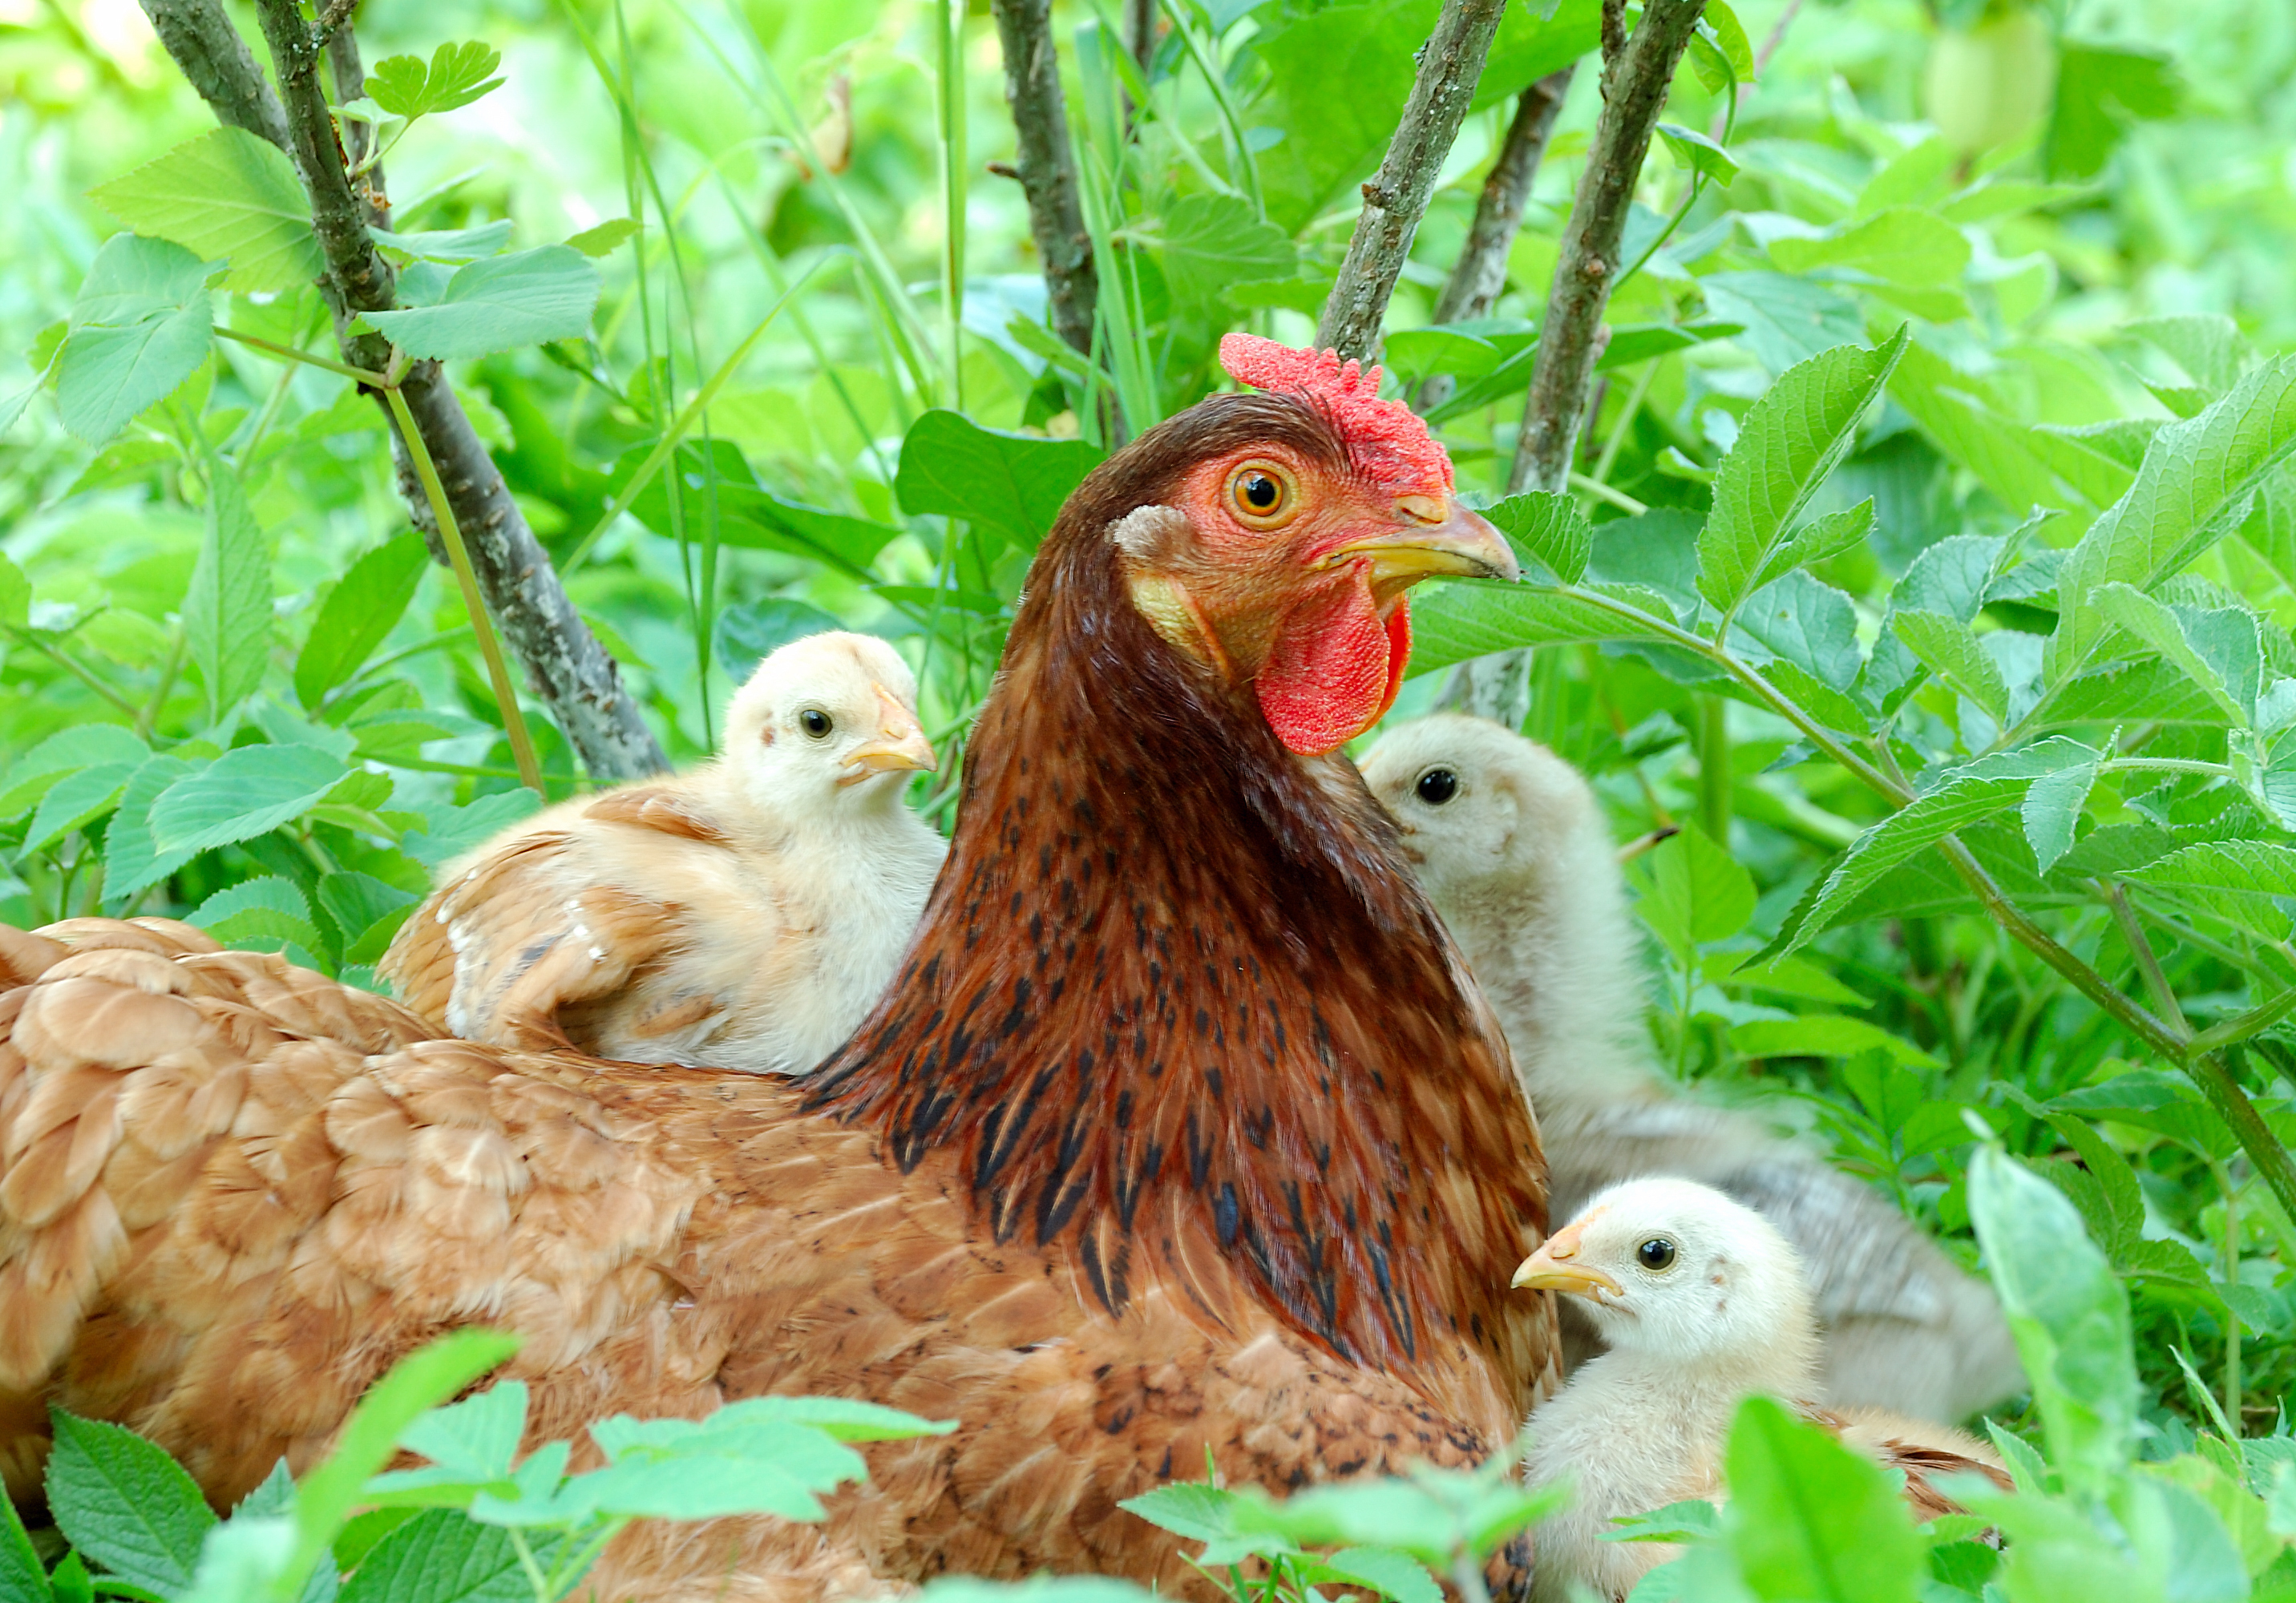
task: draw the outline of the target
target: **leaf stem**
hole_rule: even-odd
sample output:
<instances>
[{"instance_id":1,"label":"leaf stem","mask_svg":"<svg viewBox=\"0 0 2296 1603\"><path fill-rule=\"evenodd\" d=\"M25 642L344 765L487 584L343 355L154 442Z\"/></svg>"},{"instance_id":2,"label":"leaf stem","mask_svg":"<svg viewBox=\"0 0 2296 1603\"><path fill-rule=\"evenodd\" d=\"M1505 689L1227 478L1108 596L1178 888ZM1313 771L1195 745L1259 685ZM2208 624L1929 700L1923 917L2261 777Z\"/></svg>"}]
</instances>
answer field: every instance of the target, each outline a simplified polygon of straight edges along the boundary
<instances>
[{"instance_id":1,"label":"leaf stem","mask_svg":"<svg viewBox=\"0 0 2296 1603\"><path fill-rule=\"evenodd\" d=\"M134 717L140 717L141 710L104 683L90 670L62 651L61 647L41 638L38 633L29 628L5 625L10 635L45 655L117 708Z\"/></svg>"},{"instance_id":2,"label":"leaf stem","mask_svg":"<svg viewBox=\"0 0 2296 1603\"><path fill-rule=\"evenodd\" d=\"M383 389L438 524L478 641L521 781L539 797L547 797L529 732L486 608L463 536L436 467L398 386L392 382Z\"/></svg>"},{"instance_id":3,"label":"leaf stem","mask_svg":"<svg viewBox=\"0 0 2296 1603\"><path fill-rule=\"evenodd\" d=\"M1642 516L1650 510L1648 505L1603 482L1600 478L1572 470L1568 476L1569 486L1618 507L1632 516Z\"/></svg>"},{"instance_id":4,"label":"leaf stem","mask_svg":"<svg viewBox=\"0 0 2296 1603\"><path fill-rule=\"evenodd\" d=\"M2244 1060L2244 1049L2235 1043L2218 1051L2194 1054L2185 1064L2185 1070L2219 1116L2226 1122L2258 1174L2263 1177L2285 1212L2296 1218L2296 1164L2239 1084L2238 1070Z\"/></svg>"},{"instance_id":5,"label":"leaf stem","mask_svg":"<svg viewBox=\"0 0 2296 1603\"><path fill-rule=\"evenodd\" d=\"M386 387L387 379L381 373L321 356L218 324L213 328L214 334L286 360L318 367L350 379L378 390Z\"/></svg>"},{"instance_id":6,"label":"leaf stem","mask_svg":"<svg viewBox=\"0 0 2296 1603\"><path fill-rule=\"evenodd\" d=\"M2131 954L2156 1009L2169 1024L2189 1042L2191 1031L2174 991L2167 978L2126 895L2117 879L2105 879L2091 881L2099 895L2103 899Z\"/></svg>"},{"instance_id":7,"label":"leaf stem","mask_svg":"<svg viewBox=\"0 0 2296 1603\"><path fill-rule=\"evenodd\" d=\"M2296 1007L2296 989L2284 990L2268 1001L2226 1019L2194 1035L2191 1045L2195 1052L2211 1051L2243 1041L2273 1025Z\"/></svg>"}]
</instances>

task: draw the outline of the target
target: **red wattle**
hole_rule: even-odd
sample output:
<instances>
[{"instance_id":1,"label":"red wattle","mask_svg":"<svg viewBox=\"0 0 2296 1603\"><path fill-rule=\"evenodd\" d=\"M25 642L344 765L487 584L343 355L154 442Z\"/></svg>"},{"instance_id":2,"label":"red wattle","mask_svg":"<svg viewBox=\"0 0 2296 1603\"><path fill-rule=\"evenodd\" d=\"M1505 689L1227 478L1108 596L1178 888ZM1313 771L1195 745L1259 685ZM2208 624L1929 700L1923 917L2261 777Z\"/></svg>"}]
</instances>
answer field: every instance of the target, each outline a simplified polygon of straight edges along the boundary
<instances>
[{"instance_id":1,"label":"red wattle","mask_svg":"<svg viewBox=\"0 0 2296 1603\"><path fill-rule=\"evenodd\" d=\"M1409 627L1406 609L1400 600L1385 621L1379 614L1364 564L1296 604L1285 621L1254 684L1266 719L1288 749L1301 755L1319 755L1340 747L1374 724L1394 701L1409 653Z\"/></svg>"}]
</instances>

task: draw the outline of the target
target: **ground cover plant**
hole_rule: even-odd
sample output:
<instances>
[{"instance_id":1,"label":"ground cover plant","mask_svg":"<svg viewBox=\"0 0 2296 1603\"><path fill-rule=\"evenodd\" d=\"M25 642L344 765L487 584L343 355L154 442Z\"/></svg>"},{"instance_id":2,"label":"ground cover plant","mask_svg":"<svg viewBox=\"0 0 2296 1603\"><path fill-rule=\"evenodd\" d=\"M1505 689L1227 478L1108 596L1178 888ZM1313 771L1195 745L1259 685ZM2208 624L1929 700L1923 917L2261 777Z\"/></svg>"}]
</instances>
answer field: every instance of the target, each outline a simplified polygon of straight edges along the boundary
<instances>
[{"instance_id":1,"label":"ground cover plant","mask_svg":"<svg viewBox=\"0 0 2296 1603\"><path fill-rule=\"evenodd\" d=\"M0 142L16 225L0 235L0 919L162 912L359 984L442 862L539 804L708 751L723 695L776 643L838 623L894 638L916 665L941 770L914 799L945 827L1022 572L1064 495L1109 448L1203 394L1229 329L1376 356L1448 444L1463 487L1518 544L1529 580L1427 592L1398 718L1453 700L1517 724L1595 775L1620 839L1661 838L1632 866L1651 939L1654 1049L1678 1077L1822 1142L2003 1290L2034 1387L1996 1427L2023 1495L1915 1533L1872 1476L1759 1407L1732 1438L1732 1507L1669 1510L1639 1533L1691 1540L1663 1597L2247 1597L2296 1591L2285 1392L2296 1369L2296 23L2284 8L2127 3L1549 5L1169 0L1155 6L568 0L465 9L30 0L0 9ZM1242 1590L1371 1589L1418 1603L1529 1514L1462 1515L1488 1489L1418 1486L1372 1512L1267 1509L1218 1487L1147 1508ZM220 1549L148 1453L130 1485L179 1567L140 1573L72 1528L2 1544L22 1596L175 1595L295 1529L381 1590L332 1527L382 1460L267 1492ZM611 1521L670 1510L602 1502L561 1520L502 1585L549 1595ZM336 1573L299 1545L290 1591ZM232 96L259 60L276 94Z\"/></svg>"}]
</instances>

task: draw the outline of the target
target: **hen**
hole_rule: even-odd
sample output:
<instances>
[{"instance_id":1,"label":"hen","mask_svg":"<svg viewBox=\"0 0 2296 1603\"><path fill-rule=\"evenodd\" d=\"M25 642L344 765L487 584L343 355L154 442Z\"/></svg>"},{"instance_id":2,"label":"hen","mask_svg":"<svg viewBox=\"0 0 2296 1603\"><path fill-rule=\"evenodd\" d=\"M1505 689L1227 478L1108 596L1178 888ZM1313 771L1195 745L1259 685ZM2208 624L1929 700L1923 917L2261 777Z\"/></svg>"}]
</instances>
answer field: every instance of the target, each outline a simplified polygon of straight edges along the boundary
<instances>
[{"instance_id":1,"label":"hen","mask_svg":"<svg viewBox=\"0 0 2296 1603\"><path fill-rule=\"evenodd\" d=\"M914 676L892 647L870 636L830 632L790 643L767 657L728 703L722 755L688 776L629 785L552 809L494 839L448 871L439 889L406 923L379 968L406 1003L459 1037L508 1046L573 1049L607 1058L789 1074L815 1065L842 1042L883 991L914 928L946 846L901 800L906 776L934 763L914 711Z\"/></svg>"},{"instance_id":2,"label":"hen","mask_svg":"<svg viewBox=\"0 0 2296 1603\"><path fill-rule=\"evenodd\" d=\"M309 1464L386 1364L448 1327L479 1322L521 1331L534 1440L572 1435L602 1414L691 1415L759 1393L846 1394L962 1422L949 1436L871 1448L871 1484L836 1499L821 1527L742 1519L625 1532L594 1573L602 1597L815 1599L882 1579L1095 1569L1208 1600L1220 1591L1119 1500L1205 1470L1271 1487L1487 1458L1556 1378L1553 1307L1505 1286L1545 1223L1544 1160L1502 1036L1397 853L1392 830L1338 748L1390 704L1407 654L1406 587L1432 572L1513 576L1505 543L1455 500L1441 449L1354 364L1231 335L1227 368L1268 393L1217 395L1141 436L1085 480L1038 552L972 752L959 828L900 974L850 1042L802 1079L612 1064L435 1038L415 1015L257 955L168 949L169 935L110 924L9 941L20 986L0 996L0 1398L17 1476L40 1449L43 1400L143 1429L179 1456L219 1504L251 1488L279 1456Z\"/></svg>"},{"instance_id":3,"label":"hen","mask_svg":"<svg viewBox=\"0 0 2296 1603\"><path fill-rule=\"evenodd\" d=\"M1611 1520L1686 1500L1720 1501L1722 1447L1739 1403L1756 1393L1795 1403L1807 1397L1816 1375L1817 1336L1808 1292L1794 1247L1759 1214L1704 1186L1677 1179L1637 1179L1605 1190L1518 1268L1513 1283L1581 1298L1611 1345L1533 1414L1529 1476L1538 1483L1569 1476L1578 1491L1569 1508L1541 1525L1534 1600L1561 1603L1586 1587L1606 1603L1622 1603L1645 1572L1677 1552L1669 1544L1602 1541ZM1803 1404L1804 1416L1833 1430L1847 1445L1905 1475L1905 1494L1922 1520L1953 1510L1927 1479L1932 1474L1977 1471L2012 1489L1997 1455L1965 1433L1866 1411L1831 1411Z\"/></svg>"},{"instance_id":4,"label":"hen","mask_svg":"<svg viewBox=\"0 0 2296 1603\"><path fill-rule=\"evenodd\" d=\"M1818 1394L1836 1403L1881 1405L1933 1419L1960 1419L2021 1389L2024 1380L2005 1321L1988 1288L1959 1270L1895 1207L1810 1151L1772 1137L1755 1119L1675 1093L1650 1063L1641 945L1601 806L1582 774L1548 750L1484 720L1444 714L1388 732L1363 764L1366 784L1398 822L1407 855L1502 1021L1552 1155L1552 1206L1566 1218L1603 1186L1636 1174L1671 1174L1706 1181L1763 1212L1794 1244L1808 1269L1824 1337ZM1582 1321L1564 1319L1568 1355L1586 1345Z\"/></svg>"}]
</instances>

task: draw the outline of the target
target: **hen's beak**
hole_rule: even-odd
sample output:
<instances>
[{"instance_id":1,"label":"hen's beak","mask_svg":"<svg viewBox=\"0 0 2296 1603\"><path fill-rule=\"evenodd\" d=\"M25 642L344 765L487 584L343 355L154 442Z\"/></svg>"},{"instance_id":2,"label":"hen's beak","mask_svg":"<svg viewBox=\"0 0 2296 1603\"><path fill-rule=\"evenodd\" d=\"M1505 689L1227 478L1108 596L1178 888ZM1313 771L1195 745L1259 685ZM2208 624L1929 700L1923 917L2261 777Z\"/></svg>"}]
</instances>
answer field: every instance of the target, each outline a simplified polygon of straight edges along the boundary
<instances>
[{"instance_id":1,"label":"hen's beak","mask_svg":"<svg viewBox=\"0 0 2296 1603\"><path fill-rule=\"evenodd\" d=\"M1578 1261L1583 1226L1574 1223L1555 1233L1518 1268L1511 1283L1516 1288L1545 1289L1600 1299L1599 1293L1620 1295L1623 1289L1613 1277L1598 1268Z\"/></svg>"},{"instance_id":2,"label":"hen's beak","mask_svg":"<svg viewBox=\"0 0 2296 1603\"><path fill-rule=\"evenodd\" d=\"M1396 523L1376 534L1339 547L1328 560L1333 563L1365 557L1371 558L1370 583L1382 600L1428 576L1439 575L1494 577L1511 581L1520 577L1519 563L1506 541L1488 521L1452 497L1413 494L1396 497Z\"/></svg>"},{"instance_id":3,"label":"hen's beak","mask_svg":"<svg viewBox=\"0 0 2296 1603\"><path fill-rule=\"evenodd\" d=\"M932 770L936 767L935 756L915 716L895 696L881 685L873 687L881 703L881 725L878 737L856 747L844 760L849 771L839 776L840 787L856 784L882 772Z\"/></svg>"}]
</instances>

